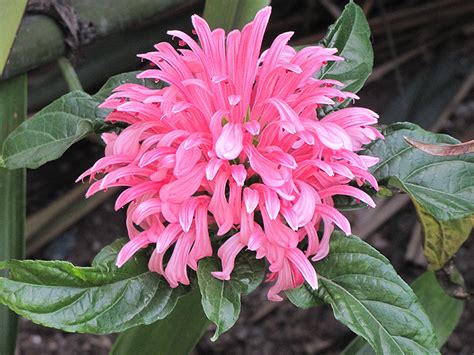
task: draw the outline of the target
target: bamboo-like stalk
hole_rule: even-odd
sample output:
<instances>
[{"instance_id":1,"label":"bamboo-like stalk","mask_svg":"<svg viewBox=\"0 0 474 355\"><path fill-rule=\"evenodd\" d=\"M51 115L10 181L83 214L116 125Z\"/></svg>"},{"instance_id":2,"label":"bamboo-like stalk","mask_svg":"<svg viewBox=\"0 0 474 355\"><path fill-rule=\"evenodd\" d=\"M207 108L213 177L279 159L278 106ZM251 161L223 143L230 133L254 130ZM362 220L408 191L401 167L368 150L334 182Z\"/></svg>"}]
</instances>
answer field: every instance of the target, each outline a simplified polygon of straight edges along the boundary
<instances>
[{"instance_id":1,"label":"bamboo-like stalk","mask_svg":"<svg viewBox=\"0 0 474 355\"><path fill-rule=\"evenodd\" d=\"M0 12L1 16L0 27L0 74L2 73L8 57L11 47L12 46L24 12L26 5L26 0L19 0L15 1L4 1L0 2Z\"/></svg>"},{"instance_id":2,"label":"bamboo-like stalk","mask_svg":"<svg viewBox=\"0 0 474 355\"><path fill-rule=\"evenodd\" d=\"M83 0L79 1L66 1L65 3L72 7L81 23L87 24L86 28L74 28L70 30L80 32L79 37L85 37L101 38L114 33L146 23L160 15L166 18L169 13L177 7L195 1L187 0L101 0ZM57 23L48 16L38 15L27 15L23 20L3 75L4 79L9 78L54 61L66 53L63 32Z\"/></svg>"},{"instance_id":3,"label":"bamboo-like stalk","mask_svg":"<svg viewBox=\"0 0 474 355\"><path fill-rule=\"evenodd\" d=\"M17 259L23 258L25 249L24 240L26 192L25 168L11 171L0 167L0 260ZM27 86L27 79L24 75L0 83L0 143L19 124L26 118ZM0 305L0 354L5 355L14 354L15 350L17 327L17 316L5 307Z\"/></svg>"}]
</instances>

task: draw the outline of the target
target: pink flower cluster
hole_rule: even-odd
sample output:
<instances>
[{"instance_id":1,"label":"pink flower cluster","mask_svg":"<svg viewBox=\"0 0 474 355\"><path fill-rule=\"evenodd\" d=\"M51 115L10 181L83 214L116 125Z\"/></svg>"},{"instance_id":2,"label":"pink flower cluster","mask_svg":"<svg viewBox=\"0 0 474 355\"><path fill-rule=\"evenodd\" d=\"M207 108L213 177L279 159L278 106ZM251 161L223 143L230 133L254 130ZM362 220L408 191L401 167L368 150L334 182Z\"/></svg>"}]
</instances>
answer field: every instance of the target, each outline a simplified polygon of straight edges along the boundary
<instances>
[{"instance_id":1,"label":"pink flower cluster","mask_svg":"<svg viewBox=\"0 0 474 355\"><path fill-rule=\"evenodd\" d=\"M128 204L126 223L130 239L118 256L117 265L121 266L140 249L152 244L156 247L149 261L149 269L164 276L172 287L189 283L188 268L197 270L199 260L213 254L210 235L226 239L218 251L223 270L212 273L217 279L229 280L238 253L246 248L256 252L256 258L266 258L270 272L267 280L274 282L268 293L269 300L281 300L280 291L300 286L306 280L313 288L317 288L317 275L309 259L317 262L328 254L330 236L336 225L347 234L351 233L349 222L334 206L333 195L348 195L374 206L370 197L360 189L347 185L354 180L360 185L367 182L377 189L377 182L367 171L378 159L356 154L362 146L382 136L373 126L377 121L378 115L365 108L345 108L318 119L315 109L357 96L337 89L343 85L335 80L318 80L313 77L329 61L340 61L335 49L312 46L297 51L287 44L293 33L289 32L279 35L268 50L260 54L263 37L272 10L267 6L241 31L234 30L226 35L222 29L211 30L201 17L193 15L192 20L199 42L181 31L169 31L170 35L180 39L180 45L189 47L176 50L168 43L157 43L155 51L140 55L158 68L142 72L138 77L166 82L168 86L158 90L135 84L126 84L117 88L101 107L112 109L106 120L130 125L119 134L107 133L102 136L106 144L105 155L78 179L89 176L93 182L86 196L114 186L128 187L116 200L116 210Z\"/></svg>"}]
</instances>

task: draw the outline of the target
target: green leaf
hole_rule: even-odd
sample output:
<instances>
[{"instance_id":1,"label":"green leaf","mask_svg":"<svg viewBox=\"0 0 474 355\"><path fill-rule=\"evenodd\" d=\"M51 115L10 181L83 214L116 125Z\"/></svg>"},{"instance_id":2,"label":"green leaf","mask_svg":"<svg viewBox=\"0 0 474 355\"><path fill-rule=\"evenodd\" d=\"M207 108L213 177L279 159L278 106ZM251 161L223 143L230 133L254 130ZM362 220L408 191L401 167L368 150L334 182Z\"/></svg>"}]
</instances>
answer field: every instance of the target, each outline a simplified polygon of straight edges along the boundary
<instances>
[{"instance_id":1,"label":"green leaf","mask_svg":"<svg viewBox=\"0 0 474 355\"><path fill-rule=\"evenodd\" d=\"M133 71L129 72L123 73L110 77L97 93L93 97L98 103L102 103L112 92L115 88L121 85L128 83L133 83L143 85L149 88L161 88L162 83L156 84L151 81L147 81L143 79L139 79L136 77L141 71Z\"/></svg>"},{"instance_id":2,"label":"green leaf","mask_svg":"<svg viewBox=\"0 0 474 355\"><path fill-rule=\"evenodd\" d=\"M203 16L209 24L212 29L219 28L223 28L227 32L236 29L240 29L244 27L244 25L248 23L254 19L256 13L262 8L270 4L270 0L206 0L204 12Z\"/></svg>"},{"instance_id":3,"label":"green leaf","mask_svg":"<svg viewBox=\"0 0 474 355\"><path fill-rule=\"evenodd\" d=\"M34 169L52 160L59 158L70 146L92 133L104 128L103 120L109 111L97 107L111 93L112 89L119 85L127 82L144 84L144 80L136 79L137 72L119 74L110 78L99 92L92 96L80 91L73 91L59 98L16 128L5 140L3 144L2 157L5 166L9 169L13 169L25 167Z\"/></svg>"},{"instance_id":4,"label":"green leaf","mask_svg":"<svg viewBox=\"0 0 474 355\"><path fill-rule=\"evenodd\" d=\"M93 267L77 267L67 262L59 261L34 261L30 260L18 261L14 260L0 263L0 268L8 268L10 272L10 279L0 277L0 302L15 312L36 323L70 332L75 332L101 334L119 332L138 325L149 324L166 317L173 309L177 301L186 291L181 287L171 289L166 281L155 273L148 271L145 253L141 252L120 269L115 266L116 255L123 245L123 241L118 241L102 251L96 259Z\"/></svg>"},{"instance_id":5,"label":"green leaf","mask_svg":"<svg viewBox=\"0 0 474 355\"><path fill-rule=\"evenodd\" d=\"M463 218L474 214L474 154L468 154L456 156L433 156L411 146L405 141L404 137L409 137L425 143L440 143L455 144L460 142L447 135L428 132L413 123L397 123L390 126L382 132L386 138L375 142L362 153L380 158L379 163L370 169L372 173L379 181L388 183L388 186L399 188L408 193L412 199L430 215L439 221L443 221Z\"/></svg>"},{"instance_id":6,"label":"green leaf","mask_svg":"<svg viewBox=\"0 0 474 355\"><path fill-rule=\"evenodd\" d=\"M471 216L459 219L444 221L439 221L434 218L422 207L419 204L415 203L418 216L423 227L424 237L424 253L430 269L438 270L444 266L448 260L450 260L469 236L472 230L474 218Z\"/></svg>"},{"instance_id":7,"label":"green leaf","mask_svg":"<svg viewBox=\"0 0 474 355\"><path fill-rule=\"evenodd\" d=\"M437 344L438 348L442 347L456 327L461 317L464 307L464 301L452 297L446 294L438 282L433 271L427 271L415 280L412 285L413 290L428 316L436 334L438 342ZM374 353L366 341L361 337L357 337L350 343L342 353L342 355L367 355Z\"/></svg>"},{"instance_id":8,"label":"green leaf","mask_svg":"<svg viewBox=\"0 0 474 355\"><path fill-rule=\"evenodd\" d=\"M235 266L229 281L221 281L212 276L211 272L221 270L221 262L216 258L207 258L200 261L197 273L199 286L202 297L202 304L204 311L207 316L217 327L214 335L211 340L215 340L223 333L232 327L239 317L241 305L241 295L251 293L262 281L264 276L265 266L264 261L255 259L255 254L247 251L242 253L236 258Z\"/></svg>"},{"instance_id":9,"label":"green leaf","mask_svg":"<svg viewBox=\"0 0 474 355\"><path fill-rule=\"evenodd\" d=\"M445 343L458 324L464 309L464 301L450 296L446 293L440 285L433 271L427 271L419 277L413 282L412 287L419 301L422 305L432 324L436 333L439 349Z\"/></svg>"},{"instance_id":10,"label":"green leaf","mask_svg":"<svg viewBox=\"0 0 474 355\"><path fill-rule=\"evenodd\" d=\"M55 101L37 114L32 118L27 120L11 133L4 142L2 155L5 165L8 169L13 169L25 167L34 169L49 161L57 159L74 143L82 139L89 134L103 127L102 121L96 118L103 115L100 110L96 108L98 104L92 97L82 91L73 91Z\"/></svg>"},{"instance_id":11,"label":"green leaf","mask_svg":"<svg viewBox=\"0 0 474 355\"><path fill-rule=\"evenodd\" d=\"M373 66L373 51L370 39L370 29L366 18L362 9L357 5L351 1L345 7L341 15L335 23L330 26L328 33L321 43L326 47L335 48L339 49L337 55L344 57L344 61L335 62L331 62L321 70L320 79L332 79L340 81L344 84L344 90L356 93L360 90L368 77L371 74Z\"/></svg>"},{"instance_id":12,"label":"green leaf","mask_svg":"<svg viewBox=\"0 0 474 355\"><path fill-rule=\"evenodd\" d=\"M341 355L371 355L375 354L373 349L370 346L365 340L365 339L359 336L358 336L352 340L341 353Z\"/></svg>"},{"instance_id":13,"label":"green leaf","mask_svg":"<svg viewBox=\"0 0 474 355\"><path fill-rule=\"evenodd\" d=\"M0 12L1 16L0 27L0 75L1 75L5 66L18 29L20 25L27 2L26 0L17 0L15 1L4 1L0 2Z\"/></svg>"},{"instance_id":14,"label":"green leaf","mask_svg":"<svg viewBox=\"0 0 474 355\"><path fill-rule=\"evenodd\" d=\"M387 259L371 246L354 236L346 237L341 233L334 233L331 238L331 250L327 258L316 264L319 282L319 290L313 290L306 284L297 289L287 292L289 299L297 306L304 308L312 307L323 302L331 305L336 318L347 326L353 331L367 340L377 354L439 354L436 345L436 339L432 326L412 290L397 274Z\"/></svg>"},{"instance_id":15,"label":"green leaf","mask_svg":"<svg viewBox=\"0 0 474 355\"><path fill-rule=\"evenodd\" d=\"M12 171L0 167L0 261L3 260L24 257L25 240L24 233L25 229L26 197L26 173L24 169ZM25 74L5 81L0 82L0 142L26 118L27 104L27 78ZM17 316L5 307L0 305L0 354L14 354L16 342L17 324ZM4 274L0 270L0 276Z\"/></svg>"},{"instance_id":16,"label":"green leaf","mask_svg":"<svg viewBox=\"0 0 474 355\"><path fill-rule=\"evenodd\" d=\"M167 354L182 355L190 354L192 350L202 336L209 325L209 321L203 311L201 304L201 298L199 290L196 288L188 294L179 299L177 305L167 318L156 322L150 325L134 327L120 334L113 346L110 355L127 355L136 353L139 348L139 353L144 354L167 355Z\"/></svg>"}]
</instances>

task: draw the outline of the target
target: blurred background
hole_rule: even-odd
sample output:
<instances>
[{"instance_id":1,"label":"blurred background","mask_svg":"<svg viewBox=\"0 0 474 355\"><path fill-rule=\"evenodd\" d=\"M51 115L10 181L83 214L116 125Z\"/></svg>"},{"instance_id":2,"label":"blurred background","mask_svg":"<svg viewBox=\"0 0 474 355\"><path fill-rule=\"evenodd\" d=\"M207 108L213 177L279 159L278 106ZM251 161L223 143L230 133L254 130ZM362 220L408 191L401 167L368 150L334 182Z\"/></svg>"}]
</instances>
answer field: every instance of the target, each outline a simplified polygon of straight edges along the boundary
<instances>
[{"instance_id":1,"label":"blurred background","mask_svg":"<svg viewBox=\"0 0 474 355\"><path fill-rule=\"evenodd\" d=\"M366 85L359 93L358 105L368 107L379 113L383 124L399 121L411 121L433 131L446 132L462 141L474 139L474 0L355 0L364 10L369 20L375 54L374 70ZM68 90L58 65L58 58L65 55L71 60L86 91L93 93L112 75L126 71L139 70L147 67L135 55L152 50L153 43L173 40L165 34L170 28L190 32L190 14L202 14L204 0L30 0L8 63L2 79L28 72L29 115L33 114ZM103 146L92 138L76 144L60 159L28 172L27 211L27 256L31 258L68 260L79 265L88 265L97 251L117 238L126 236L124 209L115 213L113 206L117 191L108 191L87 200L83 198L87 185L73 183L77 177L103 155ZM196 347L195 354L337 354L350 342L353 336L349 330L334 320L331 312L324 308L299 310L288 302L268 303L265 285L243 300L242 315L236 326L214 343L207 334ZM405 196L399 195L378 203L380 208L350 213L354 233L364 238L386 255L408 283L419 275L426 263L421 250L421 231L414 210ZM295 31L293 45L315 44L325 35L328 26L338 17L347 0L272 0L273 12L265 40L266 47L280 32ZM107 354L115 337L71 334L43 328L22 319L19 341L19 354ZM472 299L466 306L462 321L442 350L443 354L474 354L474 305ZM474 239L470 238L456 257L456 263L466 277L467 288L474 289Z\"/></svg>"}]
</instances>

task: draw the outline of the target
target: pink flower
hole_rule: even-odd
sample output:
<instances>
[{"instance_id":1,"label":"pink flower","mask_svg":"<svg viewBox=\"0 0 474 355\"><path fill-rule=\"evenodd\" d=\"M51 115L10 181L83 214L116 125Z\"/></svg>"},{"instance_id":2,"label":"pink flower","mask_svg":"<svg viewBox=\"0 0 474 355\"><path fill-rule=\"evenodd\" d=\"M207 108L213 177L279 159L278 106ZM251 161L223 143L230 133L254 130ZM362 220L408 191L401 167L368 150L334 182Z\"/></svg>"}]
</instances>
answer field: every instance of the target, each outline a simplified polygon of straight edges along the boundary
<instances>
[{"instance_id":1,"label":"pink flower","mask_svg":"<svg viewBox=\"0 0 474 355\"><path fill-rule=\"evenodd\" d=\"M378 115L365 108L344 108L319 119L315 110L319 107L357 96L340 90L342 84L333 80L318 80L313 77L329 61L340 61L335 49L312 46L296 51L287 44L293 33L284 33L277 37L268 50L261 53L262 40L272 10L267 6L241 32L236 30L225 35L222 29L211 31L207 23L198 16L191 17L199 42L179 31L168 32L188 47L176 50L168 43L157 43L155 51L140 55L158 67L144 71L137 77L165 81L169 86L156 90L133 84L120 85L100 107L113 109L106 120L130 125L119 134L109 133L102 135L106 144L105 155L78 179L88 176L94 181L86 196L117 185L128 188L117 198L116 209L128 204L127 226L130 239L118 256L117 265L121 266L140 249L152 244L155 248L148 267L165 277L171 287L189 283L188 268L197 269L199 260L213 254L209 233L222 238L229 235L216 254L222 261L222 271L212 273L218 279L229 280L236 258L243 249L255 250L257 258L265 258L269 264L269 281L274 281L268 295L269 300L281 300L280 292L300 285L306 280L313 288L317 288L317 275L309 259L316 261L325 257L329 250L329 239L335 225L350 235L350 222L334 207L333 196L338 195L352 196L373 207L374 203L366 193L348 184L354 180L360 185L367 182L377 189L377 181L366 171L377 159L356 155L362 146L382 136L373 126L377 121Z\"/></svg>"}]
</instances>

